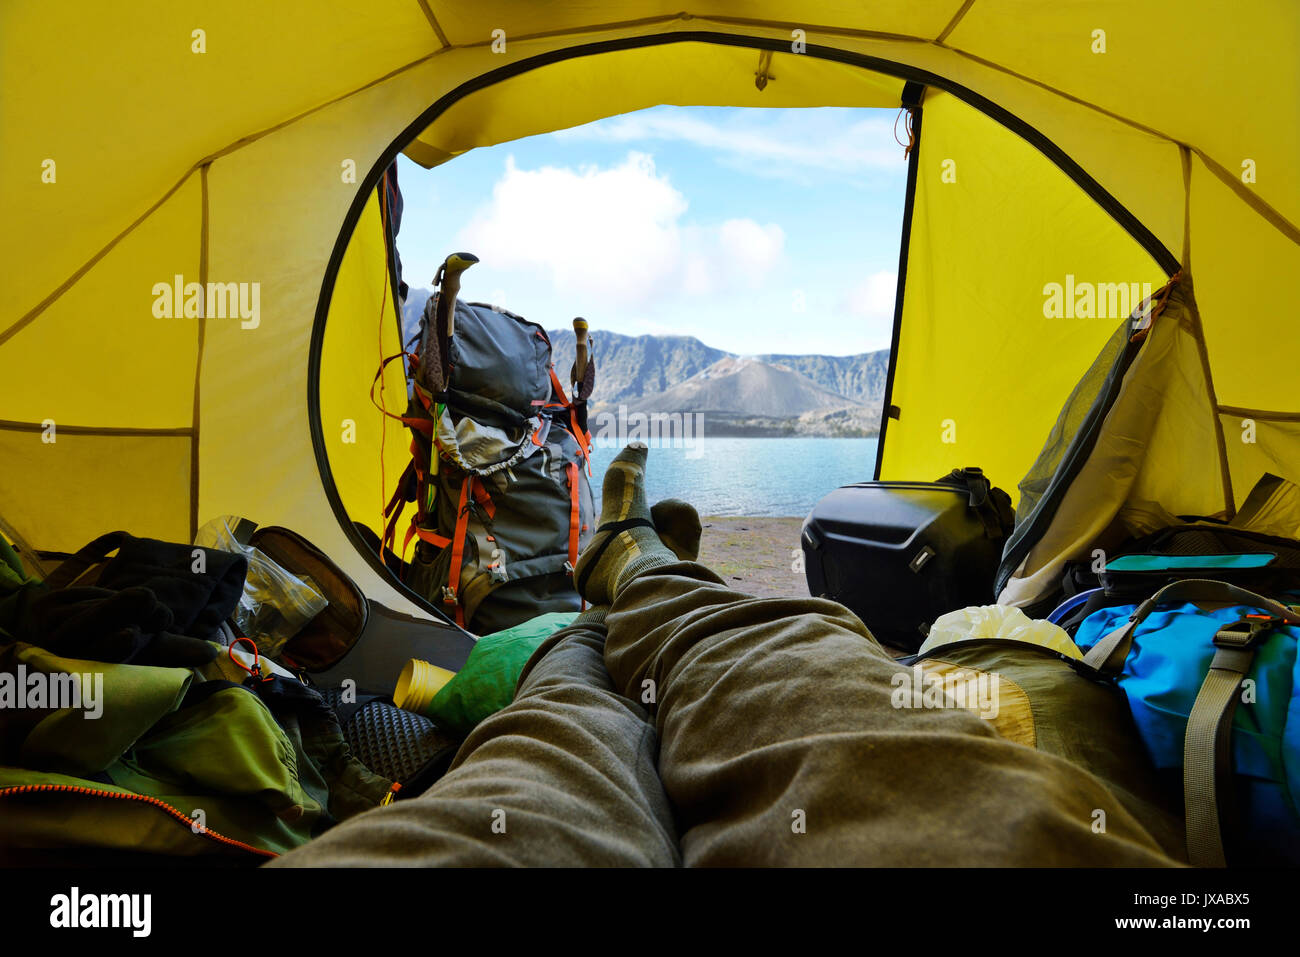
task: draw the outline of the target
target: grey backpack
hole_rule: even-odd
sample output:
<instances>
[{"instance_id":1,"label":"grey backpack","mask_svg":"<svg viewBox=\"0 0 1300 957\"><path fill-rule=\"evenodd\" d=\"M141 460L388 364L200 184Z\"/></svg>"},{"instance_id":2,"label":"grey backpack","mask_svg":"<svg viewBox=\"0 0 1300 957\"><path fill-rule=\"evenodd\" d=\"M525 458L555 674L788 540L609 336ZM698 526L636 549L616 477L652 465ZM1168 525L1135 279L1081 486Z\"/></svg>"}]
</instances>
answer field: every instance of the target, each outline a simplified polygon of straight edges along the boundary
<instances>
[{"instance_id":1,"label":"grey backpack","mask_svg":"<svg viewBox=\"0 0 1300 957\"><path fill-rule=\"evenodd\" d=\"M401 549L416 541L415 552L403 571L405 583L467 629L481 635L506 628L545 612L577 610L582 606L573 583L573 564L594 529L594 502L588 478L590 436L552 368L551 342L541 326L498 307L455 300L452 332L436 328L436 297L431 295L422 318L419 353L408 356L413 392L405 420L413 433L413 457L386 512L385 545L395 546L396 525L404 501L417 505Z\"/></svg>"}]
</instances>

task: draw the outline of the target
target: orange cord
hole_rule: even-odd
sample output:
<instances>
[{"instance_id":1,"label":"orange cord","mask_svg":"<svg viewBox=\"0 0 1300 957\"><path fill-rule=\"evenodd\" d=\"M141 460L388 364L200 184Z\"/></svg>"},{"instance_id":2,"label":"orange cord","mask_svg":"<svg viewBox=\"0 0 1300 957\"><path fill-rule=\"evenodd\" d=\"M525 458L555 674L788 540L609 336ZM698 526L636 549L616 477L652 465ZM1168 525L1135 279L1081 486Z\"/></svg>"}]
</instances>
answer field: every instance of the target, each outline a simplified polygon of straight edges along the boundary
<instances>
[{"instance_id":1,"label":"orange cord","mask_svg":"<svg viewBox=\"0 0 1300 957\"><path fill-rule=\"evenodd\" d=\"M904 158L908 157L915 144L915 136L913 128L913 110L909 107L905 107L901 109L896 117L894 125L894 137L899 146L904 146ZM905 126L908 137L908 141L905 143L898 137L898 120L906 113L906 122Z\"/></svg>"},{"instance_id":2,"label":"orange cord","mask_svg":"<svg viewBox=\"0 0 1300 957\"><path fill-rule=\"evenodd\" d=\"M269 681L275 676L271 674L263 676L260 667L260 653L255 643L251 638L238 637L228 647L228 657L237 667L248 672L250 676L263 681ZM254 664L251 668L245 665L234 656L235 647L243 642L251 646L254 659Z\"/></svg>"},{"instance_id":3,"label":"orange cord","mask_svg":"<svg viewBox=\"0 0 1300 957\"><path fill-rule=\"evenodd\" d=\"M1167 283L1148 298L1143 300L1143 304L1151 301L1146 318L1146 324L1132 334L1129 341L1135 343L1144 340L1149 333L1155 321L1164 311L1173 288L1181 278L1181 269L1171 277Z\"/></svg>"}]
</instances>

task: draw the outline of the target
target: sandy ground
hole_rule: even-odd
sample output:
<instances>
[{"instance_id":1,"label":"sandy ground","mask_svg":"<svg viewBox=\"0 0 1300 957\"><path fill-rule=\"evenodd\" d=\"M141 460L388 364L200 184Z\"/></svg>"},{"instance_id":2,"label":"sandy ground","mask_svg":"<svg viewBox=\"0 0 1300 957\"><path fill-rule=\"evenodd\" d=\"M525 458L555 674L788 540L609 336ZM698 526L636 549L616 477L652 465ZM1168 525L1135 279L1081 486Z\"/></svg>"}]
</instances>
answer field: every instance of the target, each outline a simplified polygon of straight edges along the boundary
<instances>
[{"instance_id":1,"label":"sandy ground","mask_svg":"<svg viewBox=\"0 0 1300 957\"><path fill-rule=\"evenodd\" d=\"M700 559L737 590L760 597L807 597L809 593L802 565L799 542L802 517L732 517L706 516L701 519L703 528Z\"/></svg>"}]
</instances>

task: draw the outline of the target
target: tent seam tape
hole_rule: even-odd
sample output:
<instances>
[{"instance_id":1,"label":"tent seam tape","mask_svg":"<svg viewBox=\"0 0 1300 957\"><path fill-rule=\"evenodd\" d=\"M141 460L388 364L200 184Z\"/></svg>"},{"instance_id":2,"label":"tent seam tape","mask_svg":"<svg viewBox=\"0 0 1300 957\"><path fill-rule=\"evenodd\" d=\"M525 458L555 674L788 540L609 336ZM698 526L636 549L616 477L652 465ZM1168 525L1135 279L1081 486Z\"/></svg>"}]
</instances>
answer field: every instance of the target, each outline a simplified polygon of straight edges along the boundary
<instances>
[{"instance_id":1,"label":"tent seam tape","mask_svg":"<svg viewBox=\"0 0 1300 957\"><path fill-rule=\"evenodd\" d=\"M444 48L448 48L452 46L442 29L434 13L426 0L417 0L418 4L438 39Z\"/></svg>"},{"instance_id":2,"label":"tent seam tape","mask_svg":"<svg viewBox=\"0 0 1300 957\"><path fill-rule=\"evenodd\" d=\"M1225 510L1230 514L1235 514L1235 498L1227 452L1226 439L1218 410L1219 406L1200 313L1192 295L1193 334L1206 384L1220 467L1220 478ZM1192 152L1190 146L1180 146L1180 164L1184 186L1184 233L1182 253L1182 268L1187 271L1189 284L1193 283L1190 256L1191 226Z\"/></svg>"},{"instance_id":3,"label":"tent seam tape","mask_svg":"<svg viewBox=\"0 0 1300 957\"><path fill-rule=\"evenodd\" d=\"M933 42L940 45L953 31L962 20L973 5L976 0L965 0L965 2L937 38Z\"/></svg>"},{"instance_id":4,"label":"tent seam tape","mask_svg":"<svg viewBox=\"0 0 1300 957\"><path fill-rule=\"evenodd\" d=\"M196 353L194 375L191 432L190 495L190 540L194 541L198 530L200 447L200 415L201 397L200 390L201 374L206 334L206 298L197 325ZM209 235L209 194L208 177L211 163L202 165L200 176L201 190L201 209L199 259L200 287L206 291L209 275L209 256L210 252Z\"/></svg>"},{"instance_id":5,"label":"tent seam tape","mask_svg":"<svg viewBox=\"0 0 1300 957\"><path fill-rule=\"evenodd\" d=\"M392 79L399 75L422 65L435 57L450 51L454 47L444 47L418 58L356 88L301 112L280 122L234 141L225 147L210 154L196 163L196 168L223 157L255 142L268 135L318 112Z\"/></svg>"},{"instance_id":6,"label":"tent seam tape","mask_svg":"<svg viewBox=\"0 0 1300 957\"><path fill-rule=\"evenodd\" d=\"M975 54L958 47L936 42L935 45L981 65L1028 83L1056 96L1099 113L1145 133L1181 146L1188 145L1168 134L1059 89L1047 83Z\"/></svg>"},{"instance_id":7,"label":"tent seam tape","mask_svg":"<svg viewBox=\"0 0 1300 957\"><path fill-rule=\"evenodd\" d=\"M799 28L809 34L867 39L889 40L925 44L933 42L926 38L909 34L855 29L790 21L780 21L749 18L706 15L686 15L680 13L668 15L542 31L511 37L512 42L519 42L568 36L581 36L609 32L621 29L679 22L686 23L700 22L778 30ZM469 49L491 45L495 41L490 38L456 46L455 49Z\"/></svg>"},{"instance_id":8,"label":"tent seam tape","mask_svg":"<svg viewBox=\"0 0 1300 957\"><path fill-rule=\"evenodd\" d=\"M1197 147L1159 130L1115 113L1107 109L1014 70L959 48L936 42L938 46L994 70L1001 72L1145 133L1167 141L1180 147L1190 149L1200 157L1209 169L1222 179L1250 206L1259 214L1295 243L1300 245L1300 230L1267 202L1245 189L1244 184L1239 184L1231 173Z\"/></svg>"},{"instance_id":9,"label":"tent seam tape","mask_svg":"<svg viewBox=\"0 0 1300 957\"><path fill-rule=\"evenodd\" d=\"M1194 337L1206 382L1212 420L1219 454L1220 478L1223 491L1225 509L1231 514L1236 514L1235 499L1228 459L1226 442L1221 419L1218 413L1219 407L1208 355L1200 314L1198 305L1194 310Z\"/></svg>"},{"instance_id":10,"label":"tent seam tape","mask_svg":"<svg viewBox=\"0 0 1300 957\"><path fill-rule=\"evenodd\" d=\"M157 437L184 437L191 434L192 429L188 427L166 428L145 428L82 426L59 424L57 430L64 433L83 435ZM41 423L32 423L13 420L0 420L0 431L41 432L47 427Z\"/></svg>"},{"instance_id":11,"label":"tent seam tape","mask_svg":"<svg viewBox=\"0 0 1300 957\"><path fill-rule=\"evenodd\" d=\"M1236 195L1294 243L1300 244L1300 228L1284 217L1268 203L1249 190L1236 176L1203 151L1196 147L1189 146L1190 151L1201 159L1208 170L1233 190Z\"/></svg>"},{"instance_id":12,"label":"tent seam tape","mask_svg":"<svg viewBox=\"0 0 1300 957\"><path fill-rule=\"evenodd\" d=\"M1218 405L1215 410L1220 414L1224 414L1242 418L1252 418L1263 419L1271 421L1300 422L1300 412L1279 412L1227 405Z\"/></svg>"},{"instance_id":13,"label":"tent seam tape","mask_svg":"<svg viewBox=\"0 0 1300 957\"><path fill-rule=\"evenodd\" d=\"M150 216L181 188L198 167L196 165L185 173L165 194L129 225L119 233L85 263L73 273L48 296L8 328L0 332L0 347L38 317L102 259L123 239Z\"/></svg>"}]
</instances>

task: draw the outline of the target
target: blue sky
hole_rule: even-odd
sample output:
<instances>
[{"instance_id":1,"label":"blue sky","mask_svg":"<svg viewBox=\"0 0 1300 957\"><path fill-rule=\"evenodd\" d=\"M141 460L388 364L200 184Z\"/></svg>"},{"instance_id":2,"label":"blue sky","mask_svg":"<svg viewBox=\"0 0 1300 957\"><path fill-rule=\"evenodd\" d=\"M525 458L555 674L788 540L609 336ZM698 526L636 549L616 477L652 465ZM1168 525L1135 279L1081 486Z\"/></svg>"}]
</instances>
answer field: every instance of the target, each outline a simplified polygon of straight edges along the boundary
<instances>
[{"instance_id":1,"label":"blue sky","mask_svg":"<svg viewBox=\"0 0 1300 957\"><path fill-rule=\"evenodd\" d=\"M784 110L662 106L468 153L436 169L425 170L402 157L399 177L406 206L399 241L407 283L429 287L437 266L449 251L466 250L482 259L463 279L463 297L497 303L551 328L567 327L576 314L586 317L594 331L694 335L709 345L738 353L819 353L843 355L889 347L907 161L893 135L895 111L835 108Z\"/></svg>"}]
</instances>

